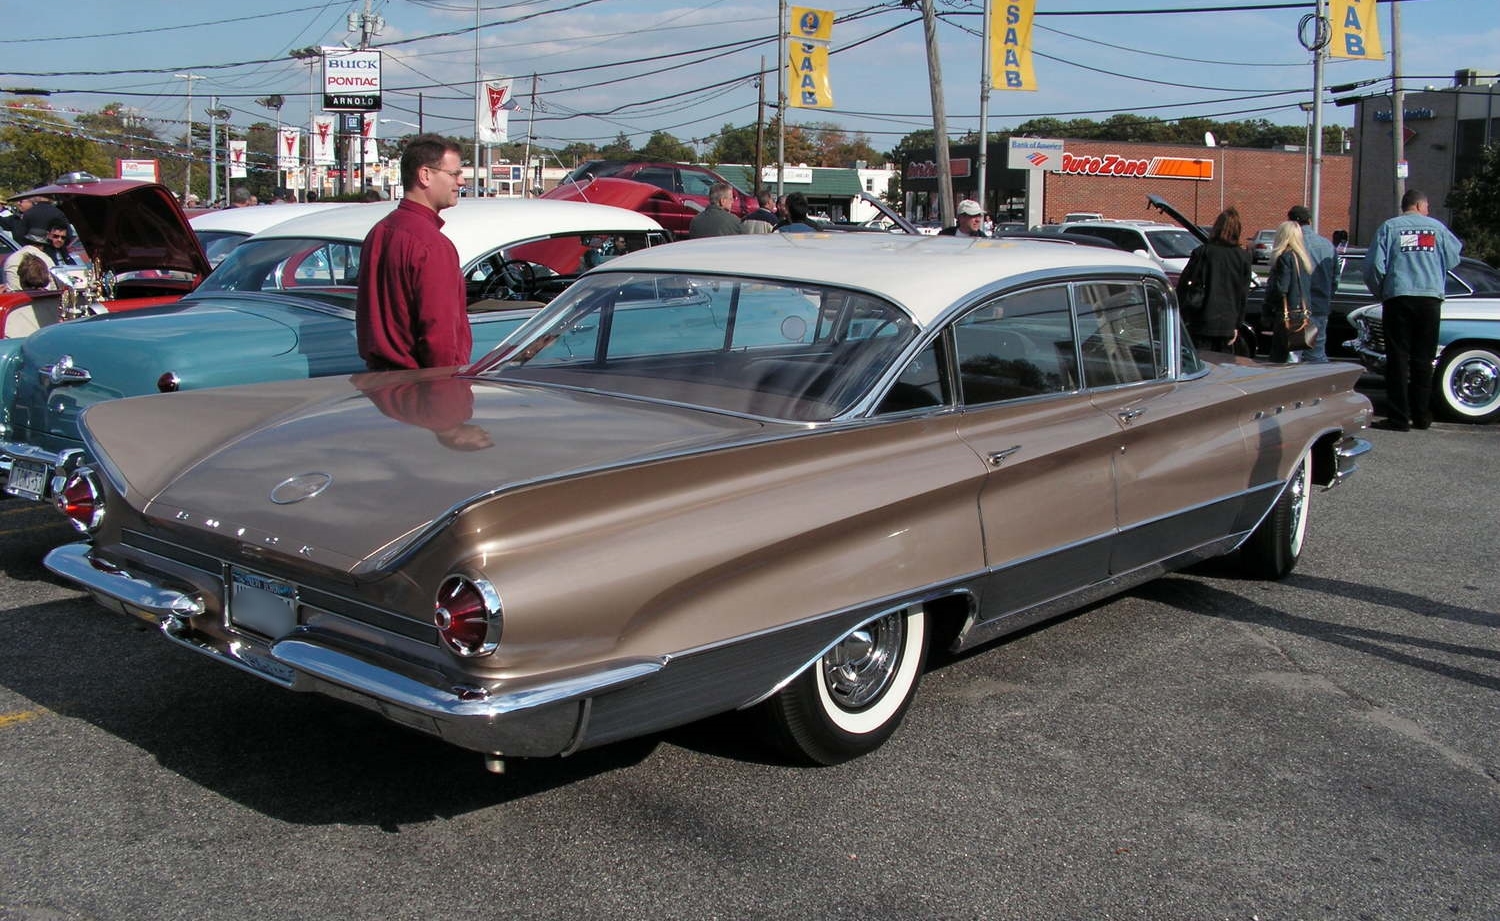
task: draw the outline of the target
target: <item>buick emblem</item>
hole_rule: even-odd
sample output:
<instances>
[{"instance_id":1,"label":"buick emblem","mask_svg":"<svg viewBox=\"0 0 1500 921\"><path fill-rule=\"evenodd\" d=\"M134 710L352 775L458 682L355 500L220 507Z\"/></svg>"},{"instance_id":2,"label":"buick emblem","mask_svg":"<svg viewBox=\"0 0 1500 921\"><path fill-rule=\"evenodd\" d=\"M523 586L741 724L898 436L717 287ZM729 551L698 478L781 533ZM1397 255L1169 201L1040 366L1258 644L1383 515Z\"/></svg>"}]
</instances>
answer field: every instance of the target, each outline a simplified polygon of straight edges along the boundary
<instances>
[{"instance_id":1,"label":"buick emblem","mask_svg":"<svg viewBox=\"0 0 1500 921\"><path fill-rule=\"evenodd\" d=\"M313 472L290 477L274 487L270 494L270 500L277 505L293 504L313 497L325 490L333 482L333 477L327 473Z\"/></svg>"}]
</instances>

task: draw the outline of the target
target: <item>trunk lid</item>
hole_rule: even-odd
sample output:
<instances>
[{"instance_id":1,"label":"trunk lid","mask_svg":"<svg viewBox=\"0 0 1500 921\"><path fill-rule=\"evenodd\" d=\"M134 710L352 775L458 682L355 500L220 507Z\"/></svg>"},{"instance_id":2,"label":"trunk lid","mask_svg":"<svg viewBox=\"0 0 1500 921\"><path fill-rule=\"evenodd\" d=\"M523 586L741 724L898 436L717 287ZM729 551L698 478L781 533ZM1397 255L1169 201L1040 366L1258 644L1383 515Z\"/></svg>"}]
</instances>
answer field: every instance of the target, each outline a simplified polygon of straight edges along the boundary
<instances>
[{"instance_id":1,"label":"trunk lid","mask_svg":"<svg viewBox=\"0 0 1500 921\"><path fill-rule=\"evenodd\" d=\"M131 504L158 520L206 528L257 546L269 546L345 571L477 496L605 467L743 442L762 433L767 425L754 420L591 393L478 381L440 371L369 374L114 402L93 407L86 420L92 445L129 484ZM163 444L182 460L163 463Z\"/></svg>"}]
</instances>

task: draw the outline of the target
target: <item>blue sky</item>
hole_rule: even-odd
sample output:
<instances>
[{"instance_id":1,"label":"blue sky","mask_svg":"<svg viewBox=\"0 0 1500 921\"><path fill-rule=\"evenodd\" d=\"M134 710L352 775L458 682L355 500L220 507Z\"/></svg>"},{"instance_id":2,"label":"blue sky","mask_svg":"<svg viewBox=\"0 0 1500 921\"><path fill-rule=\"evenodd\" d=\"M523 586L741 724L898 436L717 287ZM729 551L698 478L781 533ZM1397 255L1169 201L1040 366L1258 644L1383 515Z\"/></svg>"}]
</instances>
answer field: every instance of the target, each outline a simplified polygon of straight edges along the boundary
<instances>
[{"instance_id":1,"label":"blue sky","mask_svg":"<svg viewBox=\"0 0 1500 921\"><path fill-rule=\"evenodd\" d=\"M533 116L532 134L546 147L581 140L604 144L623 131L638 145L655 129L685 140L710 137L725 124L754 124L761 57L774 67L777 6L772 0L712 0L692 5L661 0L480 0L478 58L483 72L514 74L523 109L511 115L512 138L523 137ZM364 9L364 1L256 0L238 4L185 4L163 0L72 0L65 16L9 17L0 45L0 90L51 89L53 107L90 111L109 101L123 102L172 133L188 111L184 75L192 72L195 120L216 96L238 126L275 117L253 99L276 93L285 95L284 121L306 123L310 69L287 56L293 48L358 40L345 18ZM1034 41L1038 92L994 92L990 104L989 129L996 132L1036 116L1104 118L1119 111L1167 117L1264 118L1278 124L1304 124L1298 103L1310 99L1311 57L1297 42L1298 21L1313 5L1249 4L1221 12L1128 12L1201 9L1229 5L1203 0L1039 0ZM811 3L855 19L835 25L831 74L836 111L790 110L790 123L820 121L865 133L877 149L889 149L906 133L932 124L923 38L917 12L895 4ZM371 4L385 24L371 44L384 50L385 136L406 133L421 107L426 128L458 133L471 132L476 48L474 3L461 0L388 0ZM1456 67L1500 72L1500 20L1493 0L1410 0L1402 4L1402 56L1407 88L1448 85ZM980 0L940 0L938 10L954 14L938 31L950 134L977 128L980 74ZM1330 62L1328 84L1389 76L1388 62ZM1390 49L1390 5L1381 2L1378 15L1387 53ZM1329 106L1324 121L1347 125L1353 109ZM533 72L539 73L536 106L528 100ZM767 101L775 101L774 76L768 83Z\"/></svg>"}]
</instances>

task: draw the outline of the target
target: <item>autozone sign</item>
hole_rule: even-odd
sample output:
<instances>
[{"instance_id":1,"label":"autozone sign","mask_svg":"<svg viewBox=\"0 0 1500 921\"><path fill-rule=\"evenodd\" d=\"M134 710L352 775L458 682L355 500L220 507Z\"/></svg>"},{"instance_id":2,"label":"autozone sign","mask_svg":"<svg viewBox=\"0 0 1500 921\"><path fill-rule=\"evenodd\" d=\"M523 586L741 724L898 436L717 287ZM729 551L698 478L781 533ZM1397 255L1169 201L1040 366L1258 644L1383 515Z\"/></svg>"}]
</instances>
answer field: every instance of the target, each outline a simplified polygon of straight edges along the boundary
<instances>
[{"instance_id":1,"label":"autozone sign","mask_svg":"<svg viewBox=\"0 0 1500 921\"><path fill-rule=\"evenodd\" d=\"M1061 167L1054 171L1065 174L1108 177L1185 179L1204 181L1213 179L1214 160L1175 157L1129 158L1118 154L1080 155L1063 152Z\"/></svg>"}]
</instances>

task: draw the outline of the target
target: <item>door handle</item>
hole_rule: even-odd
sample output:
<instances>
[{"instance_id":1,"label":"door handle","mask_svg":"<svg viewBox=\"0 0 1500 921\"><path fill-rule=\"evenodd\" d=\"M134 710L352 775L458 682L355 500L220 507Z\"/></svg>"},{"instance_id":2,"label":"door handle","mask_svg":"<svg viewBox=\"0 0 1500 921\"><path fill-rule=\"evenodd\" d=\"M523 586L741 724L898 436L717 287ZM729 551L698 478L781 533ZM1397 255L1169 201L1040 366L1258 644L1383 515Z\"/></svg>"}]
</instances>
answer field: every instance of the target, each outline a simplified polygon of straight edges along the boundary
<instances>
[{"instance_id":1,"label":"door handle","mask_svg":"<svg viewBox=\"0 0 1500 921\"><path fill-rule=\"evenodd\" d=\"M1133 408L1120 411L1118 415L1121 421L1128 424L1146 413L1146 409L1142 408Z\"/></svg>"},{"instance_id":2,"label":"door handle","mask_svg":"<svg viewBox=\"0 0 1500 921\"><path fill-rule=\"evenodd\" d=\"M991 466L1000 466L1009 457L1021 449L1021 445L1016 445L1006 449L993 452L988 455L988 460Z\"/></svg>"}]
</instances>

